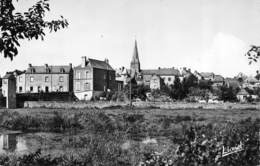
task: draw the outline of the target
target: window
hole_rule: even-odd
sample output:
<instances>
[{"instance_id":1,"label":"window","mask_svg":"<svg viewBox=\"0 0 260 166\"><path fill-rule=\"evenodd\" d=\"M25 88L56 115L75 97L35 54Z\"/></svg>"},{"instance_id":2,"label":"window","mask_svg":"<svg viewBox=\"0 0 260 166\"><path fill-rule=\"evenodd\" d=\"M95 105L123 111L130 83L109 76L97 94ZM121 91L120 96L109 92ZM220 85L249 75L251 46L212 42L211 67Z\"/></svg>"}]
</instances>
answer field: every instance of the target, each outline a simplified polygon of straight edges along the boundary
<instances>
[{"instance_id":1,"label":"window","mask_svg":"<svg viewBox=\"0 0 260 166\"><path fill-rule=\"evenodd\" d=\"M63 86L59 86L59 91L63 92L61 91L63 91Z\"/></svg>"},{"instance_id":2,"label":"window","mask_svg":"<svg viewBox=\"0 0 260 166\"><path fill-rule=\"evenodd\" d=\"M76 82L76 91L80 91L80 82Z\"/></svg>"},{"instance_id":3,"label":"window","mask_svg":"<svg viewBox=\"0 0 260 166\"><path fill-rule=\"evenodd\" d=\"M19 90L19 92L22 92L22 87L20 85Z\"/></svg>"},{"instance_id":4,"label":"window","mask_svg":"<svg viewBox=\"0 0 260 166\"><path fill-rule=\"evenodd\" d=\"M49 82L49 77L47 76L45 76L45 82Z\"/></svg>"},{"instance_id":5,"label":"window","mask_svg":"<svg viewBox=\"0 0 260 166\"><path fill-rule=\"evenodd\" d=\"M77 71L76 76L79 80L81 78L81 74L80 71Z\"/></svg>"},{"instance_id":6,"label":"window","mask_svg":"<svg viewBox=\"0 0 260 166\"><path fill-rule=\"evenodd\" d=\"M59 82L63 82L64 81L64 77L62 76L59 77Z\"/></svg>"},{"instance_id":7,"label":"window","mask_svg":"<svg viewBox=\"0 0 260 166\"><path fill-rule=\"evenodd\" d=\"M106 73L104 76L104 79L106 79Z\"/></svg>"},{"instance_id":8,"label":"window","mask_svg":"<svg viewBox=\"0 0 260 166\"><path fill-rule=\"evenodd\" d=\"M7 84L7 80L5 78L3 81L3 84Z\"/></svg>"},{"instance_id":9,"label":"window","mask_svg":"<svg viewBox=\"0 0 260 166\"><path fill-rule=\"evenodd\" d=\"M84 86L85 91L86 90L90 90L90 84L89 83L85 83Z\"/></svg>"},{"instance_id":10,"label":"window","mask_svg":"<svg viewBox=\"0 0 260 166\"><path fill-rule=\"evenodd\" d=\"M19 82L23 81L22 80L22 77L20 75L19 77Z\"/></svg>"},{"instance_id":11,"label":"window","mask_svg":"<svg viewBox=\"0 0 260 166\"><path fill-rule=\"evenodd\" d=\"M45 92L49 92L49 87L47 85L45 88Z\"/></svg>"},{"instance_id":12,"label":"window","mask_svg":"<svg viewBox=\"0 0 260 166\"><path fill-rule=\"evenodd\" d=\"M110 75L109 74L109 79L112 80L112 76Z\"/></svg>"},{"instance_id":13,"label":"window","mask_svg":"<svg viewBox=\"0 0 260 166\"><path fill-rule=\"evenodd\" d=\"M89 73L90 72L86 71L86 80L89 76Z\"/></svg>"},{"instance_id":14,"label":"window","mask_svg":"<svg viewBox=\"0 0 260 166\"><path fill-rule=\"evenodd\" d=\"M33 86L30 87L30 92L33 92Z\"/></svg>"},{"instance_id":15,"label":"window","mask_svg":"<svg viewBox=\"0 0 260 166\"><path fill-rule=\"evenodd\" d=\"M32 75L30 78L30 82L33 82L34 81L34 77Z\"/></svg>"},{"instance_id":16,"label":"window","mask_svg":"<svg viewBox=\"0 0 260 166\"><path fill-rule=\"evenodd\" d=\"M38 92L42 91L41 90L41 87L39 85L38 87Z\"/></svg>"},{"instance_id":17,"label":"window","mask_svg":"<svg viewBox=\"0 0 260 166\"><path fill-rule=\"evenodd\" d=\"M172 78L168 77L168 81L171 81L171 79Z\"/></svg>"},{"instance_id":18,"label":"window","mask_svg":"<svg viewBox=\"0 0 260 166\"><path fill-rule=\"evenodd\" d=\"M60 68L60 72L63 73L65 73L65 69L64 68Z\"/></svg>"}]
</instances>

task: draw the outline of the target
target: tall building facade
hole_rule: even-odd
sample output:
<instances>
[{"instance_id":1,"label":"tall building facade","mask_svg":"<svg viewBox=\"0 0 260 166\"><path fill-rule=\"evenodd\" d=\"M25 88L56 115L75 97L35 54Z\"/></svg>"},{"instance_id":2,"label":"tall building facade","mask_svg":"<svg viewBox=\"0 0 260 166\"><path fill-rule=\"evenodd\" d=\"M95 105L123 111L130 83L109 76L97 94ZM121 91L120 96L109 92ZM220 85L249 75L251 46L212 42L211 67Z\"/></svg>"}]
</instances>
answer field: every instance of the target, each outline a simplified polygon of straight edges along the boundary
<instances>
[{"instance_id":1,"label":"tall building facade","mask_svg":"<svg viewBox=\"0 0 260 166\"><path fill-rule=\"evenodd\" d=\"M73 74L72 63L67 66L50 66L46 64L42 66L33 66L29 64L28 68L24 73L18 74L16 76L16 83L17 87L16 92L19 93L30 93L49 92L72 92L73 90Z\"/></svg>"},{"instance_id":2,"label":"tall building facade","mask_svg":"<svg viewBox=\"0 0 260 166\"><path fill-rule=\"evenodd\" d=\"M105 59L105 61L95 60L97 59L91 59L84 56L83 55L81 64L75 67L74 70L74 93L76 97L80 100L89 100L92 98L98 97L104 93L104 92L111 91L115 90L116 86L115 74L115 70L111 67L108 61L108 59Z\"/></svg>"}]
</instances>

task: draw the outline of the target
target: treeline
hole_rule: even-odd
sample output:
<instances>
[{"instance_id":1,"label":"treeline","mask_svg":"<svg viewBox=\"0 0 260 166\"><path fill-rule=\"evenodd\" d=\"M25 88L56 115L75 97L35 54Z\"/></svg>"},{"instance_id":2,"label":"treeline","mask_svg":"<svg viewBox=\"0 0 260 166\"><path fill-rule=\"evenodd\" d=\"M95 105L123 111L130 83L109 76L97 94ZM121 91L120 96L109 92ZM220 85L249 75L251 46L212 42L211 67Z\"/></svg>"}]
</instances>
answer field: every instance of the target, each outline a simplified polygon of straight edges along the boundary
<instances>
[{"instance_id":1,"label":"treeline","mask_svg":"<svg viewBox=\"0 0 260 166\"><path fill-rule=\"evenodd\" d=\"M191 74L187 77L186 77L181 81L179 77L176 77L173 85L168 85L162 84L160 90L151 90L149 86L142 85L138 85L133 79L131 87L132 90L131 97L133 99L139 98L137 99L145 100L147 99L147 93L150 91L153 97L167 96L174 100L185 100L190 102L194 102L198 100L208 100L212 98L223 101L227 101L234 102L238 100L236 96L240 89L237 87L228 86L223 83L222 85L214 86L212 81L208 80L199 80L195 75ZM125 86L125 87L123 92L118 92L111 94L111 98L107 99L118 100L124 100L130 97L130 84Z\"/></svg>"}]
</instances>

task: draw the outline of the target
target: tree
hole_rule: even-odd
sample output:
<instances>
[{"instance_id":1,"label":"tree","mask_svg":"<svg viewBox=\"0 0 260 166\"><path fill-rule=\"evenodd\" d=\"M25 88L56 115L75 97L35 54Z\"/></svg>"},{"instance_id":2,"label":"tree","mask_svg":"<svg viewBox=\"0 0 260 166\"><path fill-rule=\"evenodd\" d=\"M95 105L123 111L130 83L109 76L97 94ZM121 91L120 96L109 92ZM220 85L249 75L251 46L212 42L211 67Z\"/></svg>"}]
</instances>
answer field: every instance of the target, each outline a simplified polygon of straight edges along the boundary
<instances>
[{"instance_id":1,"label":"tree","mask_svg":"<svg viewBox=\"0 0 260 166\"><path fill-rule=\"evenodd\" d=\"M182 99L184 98L183 87L179 77L177 75L174 81L174 83L175 84L171 85L171 90L170 94L171 98L178 100L178 99Z\"/></svg>"},{"instance_id":2,"label":"tree","mask_svg":"<svg viewBox=\"0 0 260 166\"><path fill-rule=\"evenodd\" d=\"M260 54L260 46L251 45L251 48L246 52L245 56L247 56L249 60L249 64L251 64L253 62L257 62L258 58L259 60Z\"/></svg>"},{"instance_id":3,"label":"tree","mask_svg":"<svg viewBox=\"0 0 260 166\"><path fill-rule=\"evenodd\" d=\"M219 89L221 89L220 99L224 101L232 101L232 102L237 100L236 95L238 92L238 90L232 88L232 87L223 86Z\"/></svg>"},{"instance_id":4,"label":"tree","mask_svg":"<svg viewBox=\"0 0 260 166\"><path fill-rule=\"evenodd\" d=\"M39 39L44 40L45 32L46 28L50 30L50 32L54 31L55 32L60 29L68 26L67 20L61 16L61 19L57 20L46 21L45 16L46 11L50 11L50 6L48 2L50 0L39 0L36 4L31 7L25 13L14 12L15 9L12 0L1 0L0 3L0 53L3 53L4 57L7 58L9 57L12 60L14 56L18 55L18 48L20 45L19 41L25 39L31 40L34 39Z\"/></svg>"}]
</instances>

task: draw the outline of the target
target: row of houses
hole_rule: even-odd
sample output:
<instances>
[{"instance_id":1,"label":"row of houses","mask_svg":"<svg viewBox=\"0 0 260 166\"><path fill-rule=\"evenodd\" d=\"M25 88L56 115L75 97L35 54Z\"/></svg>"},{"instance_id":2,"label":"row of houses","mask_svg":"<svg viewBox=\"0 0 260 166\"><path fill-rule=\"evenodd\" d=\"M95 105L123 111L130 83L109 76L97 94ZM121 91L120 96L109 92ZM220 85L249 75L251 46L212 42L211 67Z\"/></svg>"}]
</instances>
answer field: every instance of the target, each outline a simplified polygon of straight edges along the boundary
<instances>
[{"instance_id":1,"label":"row of houses","mask_svg":"<svg viewBox=\"0 0 260 166\"><path fill-rule=\"evenodd\" d=\"M15 91L17 94L28 93L40 93L63 92L69 92L74 93L76 97L80 100L89 100L94 97L102 95L104 92L111 91L122 90L123 83L115 80L115 71L109 63L108 58L103 61L89 58L83 56L81 60L81 64L77 66L73 67L72 64L60 66L52 66L47 64L40 66L36 66L29 64L27 69L23 71L16 70L12 72L7 72L5 76L2 79L2 93L5 97L8 95L8 91L10 91L10 87L8 87L8 81L14 79L15 79Z\"/></svg>"},{"instance_id":2,"label":"row of houses","mask_svg":"<svg viewBox=\"0 0 260 166\"><path fill-rule=\"evenodd\" d=\"M126 85L130 77L134 78L139 85L144 85L149 86L151 90L156 89L161 89L162 85L173 85L176 78L178 77L181 82L185 78L193 75L197 78L199 82L210 82L211 86L214 88L220 87L224 85L240 91L238 94L238 99L241 100L247 98L249 95L245 89L249 89L254 90L260 87L260 73L257 71L257 76L253 77L254 76L247 76L241 73L239 73L236 77L232 78L224 78L223 76L216 74L212 72L201 72L195 71L193 72L189 69L184 67L179 69L173 67L171 68L167 68L147 69L141 69L138 50L137 46L137 42L135 41L134 51L130 65L130 69L125 68L127 67L122 67L116 70L116 80L122 81ZM252 97L255 98L255 96Z\"/></svg>"}]
</instances>

